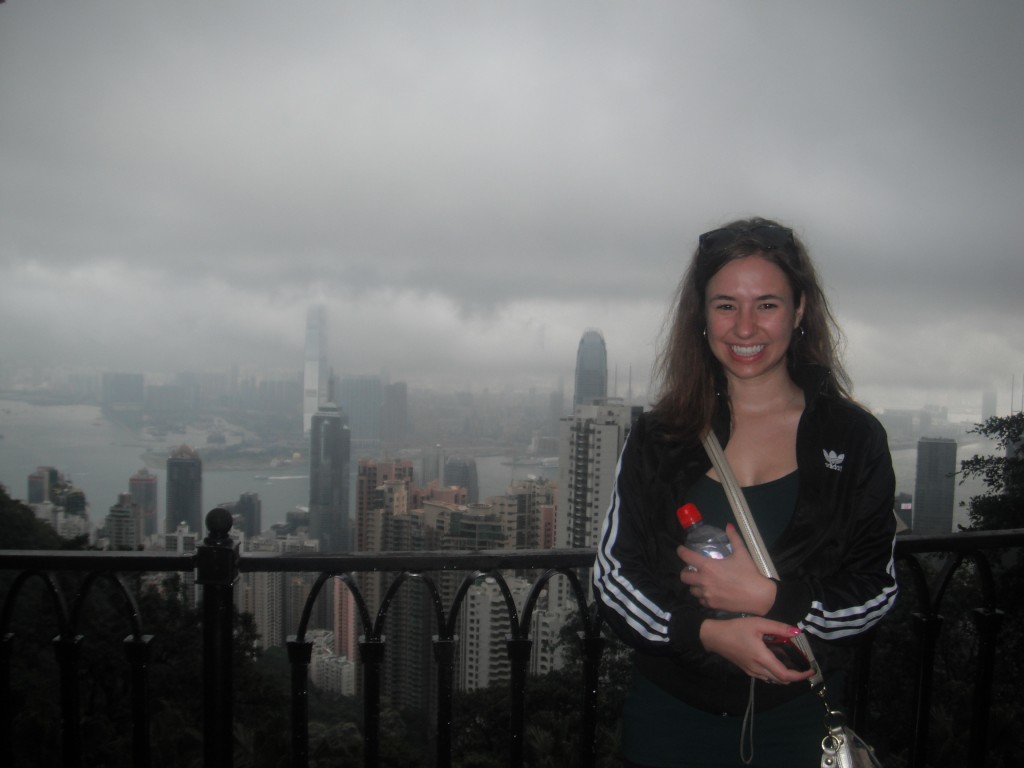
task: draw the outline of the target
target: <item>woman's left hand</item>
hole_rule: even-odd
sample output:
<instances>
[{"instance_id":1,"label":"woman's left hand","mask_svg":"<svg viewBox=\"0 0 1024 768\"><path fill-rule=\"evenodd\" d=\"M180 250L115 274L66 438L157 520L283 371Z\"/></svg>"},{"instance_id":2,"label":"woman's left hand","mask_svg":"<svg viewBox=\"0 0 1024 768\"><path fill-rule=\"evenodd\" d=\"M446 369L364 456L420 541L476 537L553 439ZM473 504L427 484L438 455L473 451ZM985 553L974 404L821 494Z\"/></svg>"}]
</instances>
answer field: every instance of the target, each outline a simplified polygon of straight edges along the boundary
<instances>
[{"instance_id":1,"label":"woman's left hand","mask_svg":"<svg viewBox=\"0 0 1024 768\"><path fill-rule=\"evenodd\" d=\"M677 552L684 565L680 573L680 580L689 587L691 593L702 606L715 610L763 616L770 610L775 601L776 583L760 573L735 526L728 524L726 531L734 553L723 559L712 559L682 546L677 547Z\"/></svg>"}]
</instances>

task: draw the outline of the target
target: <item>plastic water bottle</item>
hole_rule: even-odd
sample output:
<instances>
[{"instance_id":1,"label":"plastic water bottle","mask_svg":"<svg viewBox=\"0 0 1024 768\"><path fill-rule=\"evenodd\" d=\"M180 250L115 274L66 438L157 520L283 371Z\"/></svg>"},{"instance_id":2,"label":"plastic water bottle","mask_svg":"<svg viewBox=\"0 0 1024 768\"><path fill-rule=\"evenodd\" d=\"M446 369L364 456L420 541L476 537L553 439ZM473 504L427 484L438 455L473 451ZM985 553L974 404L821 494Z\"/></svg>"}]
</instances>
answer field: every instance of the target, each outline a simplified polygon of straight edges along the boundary
<instances>
[{"instance_id":1,"label":"plastic water bottle","mask_svg":"<svg viewBox=\"0 0 1024 768\"><path fill-rule=\"evenodd\" d=\"M733 550L726 534L722 529L703 523L703 518L696 505L689 503L677 508L676 516L685 531L684 545L691 550L714 559L723 559L732 554Z\"/></svg>"}]
</instances>

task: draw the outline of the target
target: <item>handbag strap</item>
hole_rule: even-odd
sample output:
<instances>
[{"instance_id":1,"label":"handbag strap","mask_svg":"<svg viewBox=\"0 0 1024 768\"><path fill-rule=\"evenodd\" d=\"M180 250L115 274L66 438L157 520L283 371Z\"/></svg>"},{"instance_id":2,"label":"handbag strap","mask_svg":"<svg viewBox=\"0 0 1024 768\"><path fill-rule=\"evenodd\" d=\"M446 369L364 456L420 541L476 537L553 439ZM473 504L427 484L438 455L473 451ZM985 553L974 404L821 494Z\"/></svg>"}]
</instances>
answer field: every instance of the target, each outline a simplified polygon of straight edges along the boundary
<instances>
[{"instance_id":1,"label":"handbag strap","mask_svg":"<svg viewBox=\"0 0 1024 768\"><path fill-rule=\"evenodd\" d=\"M778 574L751 513L745 497L733 473L719 441L713 430L709 430L703 440L704 447L710 458L724 490L750 554L762 575L774 580L778 580ZM814 670L814 675L809 680L813 689L818 690L822 687L824 680L807 637L802 633L792 639L794 643L804 654Z\"/></svg>"}]
</instances>

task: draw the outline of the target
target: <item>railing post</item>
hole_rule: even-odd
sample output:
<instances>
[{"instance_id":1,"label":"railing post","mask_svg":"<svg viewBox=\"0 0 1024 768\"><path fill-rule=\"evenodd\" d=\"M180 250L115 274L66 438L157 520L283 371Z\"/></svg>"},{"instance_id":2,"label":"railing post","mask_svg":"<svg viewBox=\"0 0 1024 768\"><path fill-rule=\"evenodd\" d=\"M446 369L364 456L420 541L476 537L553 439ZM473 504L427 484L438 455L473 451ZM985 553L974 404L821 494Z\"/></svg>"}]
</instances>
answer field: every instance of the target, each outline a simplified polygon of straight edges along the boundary
<instances>
[{"instance_id":1,"label":"railing post","mask_svg":"<svg viewBox=\"0 0 1024 768\"><path fill-rule=\"evenodd\" d=\"M975 683L973 695L971 728L968 749L968 768L981 768L986 762L988 724L991 706L992 688L996 643L996 638L1003 620L1003 611L986 608L976 608L972 613L972 618L979 633L979 650Z\"/></svg>"},{"instance_id":2,"label":"railing post","mask_svg":"<svg viewBox=\"0 0 1024 768\"><path fill-rule=\"evenodd\" d=\"M11 662L13 647L14 633L5 633L0 640L0 764L9 765L13 762L12 732L14 713L12 705L11 676Z\"/></svg>"},{"instance_id":3,"label":"railing post","mask_svg":"<svg viewBox=\"0 0 1024 768\"><path fill-rule=\"evenodd\" d=\"M524 764L525 702L526 677L533 641L528 638L514 638L510 636L506 638L510 666L510 706L509 721L510 755L509 765L513 768L521 768Z\"/></svg>"},{"instance_id":4,"label":"railing post","mask_svg":"<svg viewBox=\"0 0 1024 768\"><path fill-rule=\"evenodd\" d=\"M434 656L438 666L438 700L436 762L436 768L449 768L451 761L452 738L451 734L454 660L457 641L453 639L444 639L434 636L433 641Z\"/></svg>"},{"instance_id":5,"label":"railing post","mask_svg":"<svg viewBox=\"0 0 1024 768\"><path fill-rule=\"evenodd\" d=\"M65 768L73 768L81 764L79 665L82 635L69 636L61 635L53 639L59 669L61 698L62 763Z\"/></svg>"},{"instance_id":6,"label":"railing post","mask_svg":"<svg viewBox=\"0 0 1024 768\"><path fill-rule=\"evenodd\" d=\"M298 641L293 634L287 639L288 656L291 667L291 688L292 762L293 768L307 768L309 745L308 740L308 669L311 658L313 645L311 641Z\"/></svg>"},{"instance_id":7,"label":"railing post","mask_svg":"<svg viewBox=\"0 0 1024 768\"><path fill-rule=\"evenodd\" d=\"M868 638L856 646L855 656L854 673L850 681L850 688L852 688L852 696L847 696L852 702L851 722L855 731L863 733L866 725L870 693L871 653L874 642L874 631Z\"/></svg>"},{"instance_id":8,"label":"railing post","mask_svg":"<svg viewBox=\"0 0 1024 768\"><path fill-rule=\"evenodd\" d=\"M124 639L126 655L129 663L131 684L132 714L132 742L133 760L132 765L136 768L145 768L150 765L149 715L147 684L147 668L150 657L150 645L153 635L136 636L130 635Z\"/></svg>"},{"instance_id":9,"label":"railing post","mask_svg":"<svg viewBox=\"0 0 1024 768\"><path fill-rule=\"evenodd\" d=\"M203 747L205 768L231 768L233 761L233 712L232 705L233 689L232 670L233 648L233 586L238 574L238 550L228 535L232 524L231 513L221 508L215 508L206 515L207 538L197 548L197 583L202 586L203 678Z\"/></svg>"},{"instance_id":10,"label":"railing post","mask_svg":"<svg viewBox=\"0 0 1024 768\"><path fill-rule=\"evenodd\" d=\"M385 646L384 639L368 639L361 637L359 641L360 658L363 666L364 752L364 768L377 768L379 764L381 677Z\"/></svg>"},{"instance_id":11,"label":"railing post","mask_svg":"<svg viewBox=\"0 0 1024 768\"><path fill-rule=\"evenodd\" d=\"M580 768L592 768L596 763L597 703L600 663L605 645L605 639L599 635L589 637L581 632L580 637L583 661L583 669L584 683L582 721L580 739Z\"/></svg>"},{"instance_id":12,"label":"railing post","mask_svg":"<svg viewBox=\"0 0 1024 768\"><path fill-rule=\"evenodd\" d=\"M913 613L911 620L919 644L918 667L915 695L915 721L910 756L910 768L926 768L928 756L927 752L929 724L933 685L933 668L937 641L943 622L942 616L934 613L925 614Z\"/></svg>"}]
</instances>

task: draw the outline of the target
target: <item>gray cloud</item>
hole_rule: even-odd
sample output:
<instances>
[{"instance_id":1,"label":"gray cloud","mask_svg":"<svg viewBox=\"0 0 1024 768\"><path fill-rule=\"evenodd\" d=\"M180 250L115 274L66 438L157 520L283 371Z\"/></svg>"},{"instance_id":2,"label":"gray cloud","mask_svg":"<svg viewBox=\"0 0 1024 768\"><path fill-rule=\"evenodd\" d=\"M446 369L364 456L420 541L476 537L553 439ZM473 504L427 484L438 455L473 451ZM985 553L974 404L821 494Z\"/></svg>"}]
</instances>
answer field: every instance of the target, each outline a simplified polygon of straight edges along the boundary
<instances>
[{"instance_id":1,"label":"gray cloud","mask_svg":"<svg viewBox=\"0 0 1024 768\"><path fill-rule=\"evenodd\" d=\"M881 406L887 390L923 397L1000 386L1024 370L1018 333L1024 265L1013 227L1024 191L1022 8L1018 2L862 4L580 3L470 4L184 3L162 6L111 1L73 4L8 2L0 10L0 220L0 365L61 355L70 364L180 368L240 363L298 369L305 305L319 299L330 305L333 365L343 374L388 368L411 381L544 386L571 372L577 340L585 327L603 328L613 364L645 381L667 302L698 233L736 215L775 215L797 227L815 253L847 333L850 371Z\"/></svg>"}]
</instances>

